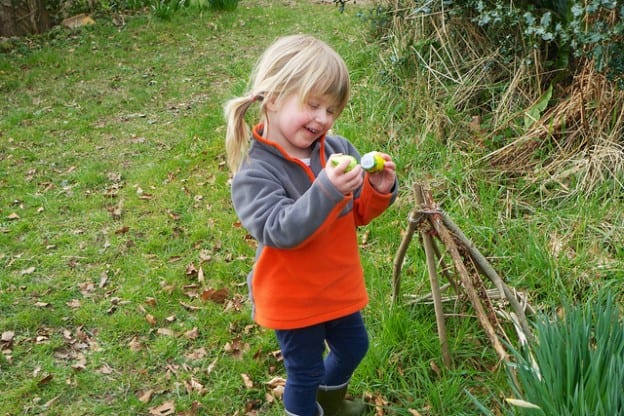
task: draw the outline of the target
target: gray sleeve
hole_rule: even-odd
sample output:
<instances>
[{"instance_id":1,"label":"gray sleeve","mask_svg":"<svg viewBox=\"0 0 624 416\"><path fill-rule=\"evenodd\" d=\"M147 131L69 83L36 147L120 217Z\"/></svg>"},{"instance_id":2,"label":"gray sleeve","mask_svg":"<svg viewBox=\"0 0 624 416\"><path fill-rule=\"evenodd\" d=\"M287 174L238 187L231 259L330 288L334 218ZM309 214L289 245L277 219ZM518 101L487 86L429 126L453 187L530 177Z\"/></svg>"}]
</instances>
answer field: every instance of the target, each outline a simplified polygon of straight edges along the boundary
<instances>
[{"instance_id":1,"label":"gray sleeve","mask_svg":"<svg viewBox=\"0 0 624 416\"><path fill-rule=\"evenodd\" d=\"M236 212L242 224L253 237L261 244L278 248L291 248L299 246L319 228L323 225L335 207L344 199L344 195L335 188L323 170L307 190L295 199L288 195L283 181L288 181L287 177L278 178L261 169L250 169L239 172L235 177L232 183L232 198Z\"/></svg>"}]
</instances>

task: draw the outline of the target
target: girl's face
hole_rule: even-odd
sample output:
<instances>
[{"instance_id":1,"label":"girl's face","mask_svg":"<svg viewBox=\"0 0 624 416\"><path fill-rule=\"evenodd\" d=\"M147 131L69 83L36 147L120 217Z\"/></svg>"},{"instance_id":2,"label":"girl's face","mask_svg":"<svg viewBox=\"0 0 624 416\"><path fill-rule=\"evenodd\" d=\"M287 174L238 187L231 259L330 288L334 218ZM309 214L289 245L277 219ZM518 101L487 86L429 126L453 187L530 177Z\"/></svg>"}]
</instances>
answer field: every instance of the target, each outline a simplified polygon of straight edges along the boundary
<instances>
[{"instance_id":1,"label":"girl's face","mask_svg":"<svg viewBox=\"0 0 624 416\"><path fill-rule=\"evenodd\" d=\"M331 128L338 114L334 101L328 96L311 96L302 104L297 94L291 94L278 103L267 103L267 124L264 133L264 137L279 144L290 156L298 158L305 158L310 157L311 145Z\"/></svg>"}]
</instances>

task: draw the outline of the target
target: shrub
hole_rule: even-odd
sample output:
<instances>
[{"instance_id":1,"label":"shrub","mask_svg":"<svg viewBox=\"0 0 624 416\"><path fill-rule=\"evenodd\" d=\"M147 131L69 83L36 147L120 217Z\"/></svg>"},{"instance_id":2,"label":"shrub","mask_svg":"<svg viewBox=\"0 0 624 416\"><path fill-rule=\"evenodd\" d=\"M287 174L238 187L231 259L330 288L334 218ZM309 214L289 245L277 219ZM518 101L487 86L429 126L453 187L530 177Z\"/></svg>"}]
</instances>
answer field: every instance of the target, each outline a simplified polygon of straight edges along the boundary
<instances>
[{"instance_id":1,"label":"shrub","mask_svg":"<svg viewBox=\"0 0 624 416\"><path fill-rule=\"evenodd\" d=\"M604 73L612 80L616 80L624 87L624 24L622 20L624 13L624 6L615 0L567 1L556 0L505 2L477 0L452 0L450 9L469 16L491 36L493 41L500 44L502 52L508 56L515 55L518 50L513 38L509 36L509 28L521 27L522 41L525 53L535 49L546 51L549 58L549 69L567 69L570 65L574 70L577 63L583 58L593 60L598 71ZM526 55L526 60L530 63L530 56Z\"/></svg>"}]
</instances>

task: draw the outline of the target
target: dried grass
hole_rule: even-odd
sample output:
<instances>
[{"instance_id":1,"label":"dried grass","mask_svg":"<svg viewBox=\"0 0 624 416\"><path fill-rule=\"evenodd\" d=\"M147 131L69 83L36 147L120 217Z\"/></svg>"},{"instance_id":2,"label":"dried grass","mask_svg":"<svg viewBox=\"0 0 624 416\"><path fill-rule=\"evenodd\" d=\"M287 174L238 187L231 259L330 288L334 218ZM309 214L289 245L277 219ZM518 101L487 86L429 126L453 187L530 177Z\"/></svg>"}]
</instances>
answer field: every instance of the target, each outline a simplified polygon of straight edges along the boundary
<instances>
[{"instance_id":1,"label":"dried grass","mask_svg":"<svg viewBox=\"0 0 624 416\"><path fill-rule=\"evenodd\" d=\"M619 89L602 74L595 71L592 64L588 62L576 76L566 91L561 96L566 97L545 113L530 130L507 145L491 153L486 158L501 171L525 175L531 184L540 183L541 190L556 189L559 196L570 196L591 192L605 183L613 183L613 192L621 192L624 188L624 91Z\"/></svg>"}]
</instances>

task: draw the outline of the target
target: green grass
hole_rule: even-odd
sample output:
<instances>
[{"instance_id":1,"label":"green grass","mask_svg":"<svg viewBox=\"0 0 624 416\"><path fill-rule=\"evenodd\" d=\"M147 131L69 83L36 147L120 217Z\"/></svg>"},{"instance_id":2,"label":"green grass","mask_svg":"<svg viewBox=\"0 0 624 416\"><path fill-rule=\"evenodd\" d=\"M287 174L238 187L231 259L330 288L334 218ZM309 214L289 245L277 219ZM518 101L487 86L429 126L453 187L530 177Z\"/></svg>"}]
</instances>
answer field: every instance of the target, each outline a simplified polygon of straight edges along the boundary
<instances>
[{"instance_id":1,"label":"green grass","mask_svg":"<svg viewBox=\"0 0 624 416\"><path fill-rule=\"evenodd\" d=\"M564 298L585 299L605 287L622 294L622 206L620 199L604 203L598 194L576 202L539 201L520 193L510 181L487 172L475 162L480 155L468 154L453 143L443 143L420 130L419 115L406 113L407 108L417 108L380 77L379 44L370 38L367 25L357 14L367 6L348 4L343 15L335 5L298 1L285 4L240 3L234 12L180 10L167 21L137 14L120 29L103 18L96 25L76 32L57 30L0 54L0 333L14 332L12 341L3 342L0 357L0 414L99 415L149 415L151 408L173 401L177 414L191 414L198 403L203 415L235 415L254 409L258 415L282 415L281 404L267 400L269 379L285 375L272 332L254 326L249 316L245 280L255 249L238 223L229 199L229 174L224 162L222 105L227 98L243 91L255 58L276 36L296 32L312 33L330 42L344 57L352 72L354 96L335 128L364 151L382 149L394 155L401 183L400 198L384 216L362 230L362 256L372 303L364 312L371 336L371 350L353 378L353 393L378 399L387 414L460 415L480 414L466 390L494 409L505 388L505 375L473 317L449 317L450 346L456 363L453 369L443 369L432 308L426 306L390 305L392 263L413 206L412 182L425 179L432 185L435 198L511 284L528 293L536 307L554 306ZM415 239L403 265L403 294L428 292L428 279L422 250ZM199 299L204 288L228 289L225 305ZM255 382L252 388L244 387L242 373ZM145 391L153 392L148 403L138 400ZM202 269L203 282L191 268ZM191 379L203 386L192 388Z\"/></svg>"}]
</instances>

